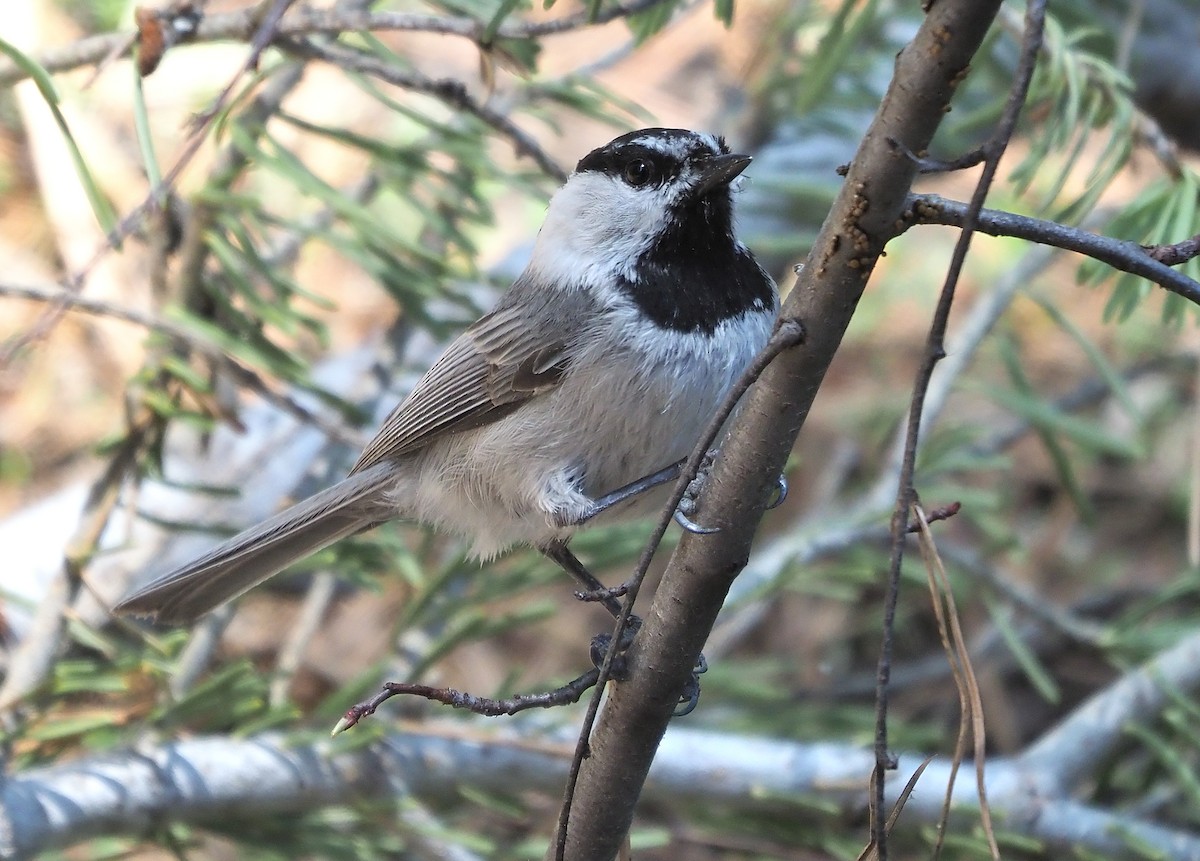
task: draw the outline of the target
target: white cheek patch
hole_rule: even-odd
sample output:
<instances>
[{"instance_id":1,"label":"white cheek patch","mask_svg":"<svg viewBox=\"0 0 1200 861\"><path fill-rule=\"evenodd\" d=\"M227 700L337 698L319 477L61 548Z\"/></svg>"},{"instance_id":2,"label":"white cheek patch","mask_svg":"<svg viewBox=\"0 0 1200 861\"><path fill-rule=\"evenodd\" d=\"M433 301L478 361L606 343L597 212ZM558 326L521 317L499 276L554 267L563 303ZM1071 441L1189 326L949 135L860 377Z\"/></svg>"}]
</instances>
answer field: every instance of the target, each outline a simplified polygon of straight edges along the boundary
<instances>
[{"instance_id":1,"label":"white cheek patch","mask_svg":"<svg viewBox=\"0 0 1200 861\"><path fill-rule=\"evenodd\" d=\"M573 175L551 200L545 221L537 239L531 266L548 281L565 286L587 282L598 286L609 284L618 276L631 277L633 264L662 232L668 209L668 198L661 188L634 189L618 179L594 172Z\"/></svg>"}]
</instances>

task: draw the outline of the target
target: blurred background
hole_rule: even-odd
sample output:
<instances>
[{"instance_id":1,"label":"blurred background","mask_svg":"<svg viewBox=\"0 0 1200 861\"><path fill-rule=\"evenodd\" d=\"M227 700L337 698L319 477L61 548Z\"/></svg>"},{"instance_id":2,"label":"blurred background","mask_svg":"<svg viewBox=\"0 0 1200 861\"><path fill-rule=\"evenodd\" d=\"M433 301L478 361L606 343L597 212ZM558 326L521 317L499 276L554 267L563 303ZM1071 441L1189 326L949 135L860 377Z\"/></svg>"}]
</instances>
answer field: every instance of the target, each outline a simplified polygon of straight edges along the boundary
<instances>
[{"instance_id":1,"label":"blurred background","mask_svg":"<svg viewBox=\"0 0 1200 861\"><path fill-rule=\"evenodd\" d=\"M104 608L132 584L342 475L377 424L456 331L484 311L521 267L558 178L589 150L626 131L651 124L713 130L756 157L737 199L742 236L787 291L892 74L894 56L919 26L919 8L888 2L659 2L628 18L606 3L320 4L330 16L365 8L471 18L485 27L575 21L565 32L483 38L390 29L338 36L290 10L303 51L270 48L248 69L248 38L262 8L239 2L178 3L140 20L142 62L161 33L183 33L143 78L124 52L135 32L132 3L35 0L5 8L0 37L17 51L0 68L0 623L4 754L10 774L115 750L145 738L323 729L386 679L427 682L496 697L551 688L588 668L587 640L610 624L600 608L577 603L562 572L529 551L480 567L454 541L392 524L326 550L187 633L114 622ZM1177 298L1064 253L978 236L967 265L918 465L917 487L927 508L962 501L962 513L935 528L980 680L991 756L1013 756L1131 667L1196 629L1200 606L1195 313ZM889 246L794 451L788 502L770 514L710 644L701 704L688 726L805 741L870 742L896 440L956 230L917 226ZM1199 57L1193 2L1055 3L1038 78L989 204L1149 244L1196 235ZM224 858L539 857L558 813L555 795L485 793L463 786L417 825L378 802L315 809L299 817L185 825L87 840L64 857ZM814 805L734 813L656 801L635 825L638 858L854 858L865 843L865 811ZM1180 689L1171 709L1140 724L1095 772L1085 798L1187 832L1200 828L1195 693ZM893 680L893 746L928 753L952 751L960 713L916 552L905 569ZM1022 6L1008 6L979 56L933 153L949 158L984 141L1003 106L1019 47ZM635 560L650 526L631 524L583 533L572 547L605 581L619 582ZM397 719L461 721L444 707L396 698L352 733L357 744L379 737ZM578 707L500 720L523 733L576 725ZM923 178L918 189L967 200L976 172ZM20 72L29 56L52 72L54 100ZM927 857L928 831L902 834L902 857ZM967 830L949 852L976 858L983 839ZM86 301L75 311L52 299L64 288ZM1005 857L1054 857L1033 842ZM180 173L154 198L154 183L180 163ZM476 854L433 855L430 842ZM589 8L613 19L588 25Z\"/></svg>"}]
</instances>

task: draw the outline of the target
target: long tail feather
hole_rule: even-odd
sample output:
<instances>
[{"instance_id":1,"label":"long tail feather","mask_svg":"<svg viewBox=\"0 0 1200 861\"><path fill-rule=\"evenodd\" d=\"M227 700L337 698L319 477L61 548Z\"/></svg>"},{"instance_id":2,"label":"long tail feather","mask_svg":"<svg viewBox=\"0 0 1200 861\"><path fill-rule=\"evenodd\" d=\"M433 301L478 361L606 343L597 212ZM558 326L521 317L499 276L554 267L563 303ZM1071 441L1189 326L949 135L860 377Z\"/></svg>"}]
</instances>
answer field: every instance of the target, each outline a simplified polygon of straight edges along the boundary
<instances>
[{"instance_id":1,"label":"long tail feather","mask_svg":"<svg viewBox=\"0 0 1200 861\"><path fill-rule=\"evenodd\" d=\"M292 563L381 520L381 493L395 482L392 463L382 463L351 476L222 543L196 560L158 577L120 602L113 610L118 613L152 617L164 624L187 623L269 578Z\"/></svg>"}]
</instances>

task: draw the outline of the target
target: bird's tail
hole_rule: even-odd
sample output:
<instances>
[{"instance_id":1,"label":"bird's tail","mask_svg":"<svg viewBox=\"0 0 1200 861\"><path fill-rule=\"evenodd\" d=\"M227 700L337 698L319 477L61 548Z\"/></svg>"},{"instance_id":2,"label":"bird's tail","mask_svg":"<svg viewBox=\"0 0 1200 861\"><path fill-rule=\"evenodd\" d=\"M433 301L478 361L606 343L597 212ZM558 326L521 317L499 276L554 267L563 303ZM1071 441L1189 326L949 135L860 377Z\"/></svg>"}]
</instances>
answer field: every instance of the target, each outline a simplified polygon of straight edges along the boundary
<instances>
[{"instance_id":1,"label":"bird's tail","mask_svg":"<svg viewBox=\"0 0 1200 861\"><path fill-rule=\"evenodd\" d=\"M222 543L194 561L158 577L117 604L113 611L118 613L152 617L164 624L186 623L255 586L291 564L340 539L388 518L381 496L395 481L392 463L381 463L351 476Z\"/></svg>"}]
</instances>

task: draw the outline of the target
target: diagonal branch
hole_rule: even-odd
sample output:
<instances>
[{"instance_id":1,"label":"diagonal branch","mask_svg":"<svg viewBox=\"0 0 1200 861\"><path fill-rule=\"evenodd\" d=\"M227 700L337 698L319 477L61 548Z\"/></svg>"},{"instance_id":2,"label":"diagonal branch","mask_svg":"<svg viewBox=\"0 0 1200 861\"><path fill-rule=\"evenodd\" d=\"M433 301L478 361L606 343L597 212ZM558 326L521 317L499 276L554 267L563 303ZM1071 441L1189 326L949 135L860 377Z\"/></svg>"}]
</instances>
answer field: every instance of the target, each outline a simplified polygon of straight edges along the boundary
<instances>
[{"instance_id":1,"label":"diagonal branch","mask_svg":"<svg viewBox=\"0 0 1200 861\"><path fill-rule=\"evenodd\" d=\"M726 528L713 536L684 535L629 653L630 679L616 686L591 741L591 755L584 763L567 833L566 856L575 861L612 861L630 825L636 800L676 701L685 686L730 585L748 558L750 543L769 496L872 271L887 241L896 234L916 167L887 142L897 139L916 152L926 148L1000 4L991 0L944 0L934 5L913 41L898 56L894 81L849 170L845 184L784 307L783 316L806 325L806 343L778 357L751 391L715 466L704 504L721 513Z\"/></svg>"},{"instance_id":2,"label":"diagonal branch","mask_svg":"<svg viewBox=\"0 0 1200 861\"><path fill-rule=\"evenodd\" d=\"M370 75L395 86L434 97L457 109L473 115L512 142L518 156L528 156L536 162L540 169L560 183L565 182L567 174L537 142L503 113L473 98L463 83L454 79L432 79L412 69L405 69L364 52L338 45L317 43L311 40L281 40L277 46L295 56L309 60L319 60L333 64L343 70L359 72Z\"/></svg>"},{"instance_id":3,"label":"diagonal branch","mask_svg":"<svg viewBox=\"0 0 1200 861\"><path fill-rule=\"evenodd\" d=\"M1062 793L1072 792L1107 760L1127 737L1127 728L1131 723L1153 721L1165 706L1175 701L1180 691L1194 691L1200 684L1200 634L1193 633L1158 655L1141 667L1126 674L1109 687L1097 693L1023 752L1019 758L1023 766L1040 774L1053 783L1055 790Z\"/></svg>"}]
</instances>

